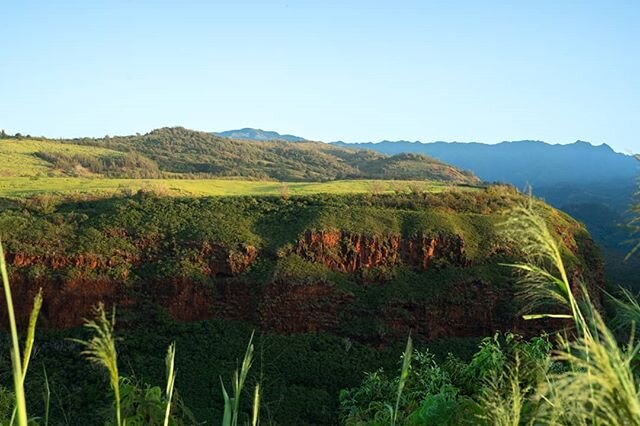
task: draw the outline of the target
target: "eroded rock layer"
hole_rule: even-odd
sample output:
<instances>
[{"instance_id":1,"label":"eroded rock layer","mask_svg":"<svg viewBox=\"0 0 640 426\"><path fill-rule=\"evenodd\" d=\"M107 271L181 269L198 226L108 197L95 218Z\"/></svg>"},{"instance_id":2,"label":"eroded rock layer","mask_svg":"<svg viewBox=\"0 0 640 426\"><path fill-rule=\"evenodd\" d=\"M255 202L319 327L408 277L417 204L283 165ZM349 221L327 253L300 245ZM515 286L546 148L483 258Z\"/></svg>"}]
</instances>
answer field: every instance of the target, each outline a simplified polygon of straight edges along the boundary
<instances>
[{"instance_id":1,"label":"eroded rock layer","mask_svg":"<svg viewBox=\"0 0 640 426\"><path fill-rule=\"evenodd\" d=\"M513 192L494 194L480 191L476 193L433 196L395 196L344 200L339 198L286 200L274 199L195 201L145 198L115 201L101 209L80 204L56 215L14 213L13 221L39 227L45 242L39 245L25 226L4 237L18 321L25 325L37 290L42 287L44 298L40 325L46 328L67 328L79 326L100 301L127 314L128 322L144 321L152 310L163 312L178 321L193 321L216 318L249 322L270 333L328 332L375 343L405 338L408 332L425 339L484 336L498 330L515 330L526 334L540 331L518 319L517 277L500 263L519 260L518 250L498 235L498 220L520 196ZM601 297L602 265L596 249L583 227L568 217L546 207L552 229L561 243L573 280L586 282L596 302ZM376 229L369 230L357 221L358 217L366 218ZM5 301L1 301L0 314L5 319ZM352 219L344 219L346 208Z\"/></svg>"}]
</instances>

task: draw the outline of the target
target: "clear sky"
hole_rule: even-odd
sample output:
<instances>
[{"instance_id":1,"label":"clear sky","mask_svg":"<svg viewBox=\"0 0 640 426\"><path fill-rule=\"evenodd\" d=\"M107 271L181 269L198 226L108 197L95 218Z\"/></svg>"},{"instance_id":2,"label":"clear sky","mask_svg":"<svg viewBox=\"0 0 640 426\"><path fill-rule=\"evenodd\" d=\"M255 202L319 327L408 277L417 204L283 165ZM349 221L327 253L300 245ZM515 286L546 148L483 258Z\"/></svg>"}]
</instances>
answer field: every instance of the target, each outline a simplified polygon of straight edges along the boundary
<instances>
[{"instance_id":1,"label":"clear sky","mask_svg":"<svg viewBox=\"0 0 640 426\"><path fill-rule=\"evenodd\" d=\"M616 150L640 152L640 1L514 1L243 1L21 0L1 0L0 7L0 127L8 131L59 137L144 133L156 127L179 125L194 129L218 131L242 127L258 127L320 140L371 141L390 139L498 142L504 140L536 139L565 144L579 139L612 145Z\"/></svg>"}]
</instances>

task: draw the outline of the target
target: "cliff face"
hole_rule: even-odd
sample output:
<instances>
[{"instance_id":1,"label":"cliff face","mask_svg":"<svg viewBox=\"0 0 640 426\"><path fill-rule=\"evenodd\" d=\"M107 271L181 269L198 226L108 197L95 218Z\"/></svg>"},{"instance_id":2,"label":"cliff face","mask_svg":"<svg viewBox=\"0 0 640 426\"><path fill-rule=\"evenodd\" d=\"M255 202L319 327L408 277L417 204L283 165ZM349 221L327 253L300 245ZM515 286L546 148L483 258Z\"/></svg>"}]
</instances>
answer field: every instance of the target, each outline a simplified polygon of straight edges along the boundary
<instances>
[{"instance_id":1,"label":"cliff face","mask_svg":"<svg viewBox=\"0 0 640 426\"><path fill-rule=\"evenodd\" d=\"M41 326L51 328L67 328L79 326L91 313L91 307L100 302L117 306L119 310L137 309L150 300L162 308L173 318L180 321L194 321L211 318L247 321L267 331L285 333L327 331L373 342L380 342L404 336L411 330L414 335L427 339L482 336L496 331L509 329L527 334L540 331L540 327L534 327L519 320L514 309L507 308L515 296L514 286L497 286L489 280L475 277L470 262L465 256L464 241L460 236L421 235L406 239L397 236L375 237L340 231L306 231L291 251L309 261L350 276L378 267L400 268L407 267L420 274L436 269L459 268L463 278L450 284L446 292L427 298L416 298L399 294L370 306L364 306L353 291L346 290L327 280L301 284L284 280L276 280L262 285L242 278L243 273L259 259L258 250L250 245L230 252L215 244L206 245L203 260L210 277L218 277L217 281L207 283L181 278L170 279L142 284L134 289L123 279L66 278L61 276L48 280L30 279L21 274L21 270L40 262L54 269L61 269L66 265L80 265L94 271L119 263L118 259L98 259L91 256L35 258L10 253L7 257L13 272L11 277L18 318L23 325L28 319L32 299L41 285L44 290ZM343 326L353 321L377 325L364 332L350 331ZM368 280L361 287L388 285L383 281ZM590 282L596 301L601 282ZM601 278L600 264L595 264L591 274ZM465 269L469 269L468 277L464 277Z\"/></svg>"},{"instance_id":2,"label":"cliff face","mask_svg":"<svg viewBox=\"0 0 640 426\"><path fill-rule=\"evenodd\" d=\"M306 209L288 207L286 215L269 204L260 217L252 211L252 231L265 224L259 238L253 238L247 231L223 229L219 222L228 209L216 206L221 213L209 222L197 218L181 227L174 224L175 234L147 224L152 220L142 214L141 229L108 223L104 230L90 233L98 243L82 241L85 252L35 249L20 240L10 241L7 255L18 321L26 325L35 293L43 287L44 299L40 325L45 328L67 328L79 326L97 302L115 306L134 322L144 320L149 309L161 310L179 322L216 318L249 322L267 332L291 333L323 331L377 344L404 338L410 332L423 339L484 336L498 330L512 330L526 334L557 328L561 323L532 324L519 320L514 273L498 263L517 260L517 253L493 233L494 223L485 208L464 216L455 210L428 210L400 204L393 198L393 208L367 211L384 221L393 216L401 225L386 232L359 232L356 225L341 228L314 223L300 224L303 217L319 218L317 203ZM570 259L574 280L584 278L595 301L600 300L603 278L601 260L589 237L571 220L561 217L553 228ZM433 223L434 217L454 221L457 225L427 226L406 232L407 223ZM6 318L5 303L0 300L0 317ZM281 222L295 218L294 226ZM292 228L286 239L280 236ZM84 232L81 224L74 232ZM217 225L221 231L209 230ZM103 247L112 243L110 251Z\"/></svg>"},{"instance_id":3,"label":"cliff face","mask_svg":"<svg viewBox=\"0 0 640 426\"><path fill-rule=\"evenodd\" d=\"M391 266L406 265L426 271L432 263L445 263L456 266L464 266L469 263L465 257L464 240L458 235L451 236L441 235L430 236L422 234L406 239L397 235L384 237L363 235L342 231L331 230L327 231L309 231L305 232L303 237L299 240L295 248L295 253L313 262L320 263L333 270L351 273L367 268L382 266Z\"/></svg>"},{"instance_id":4,"label":"cliff face","mask_svg":"<svg viewBox=\"0 0 640 426\"><path fill-rule=\"evenodd\" d=\"M105 257L92 254L80 254L71 256L60 254L33 255L28 253L20 252L14 253L10 252L6 254L6 260L9 265L18 268L24 268L33 266L37 266L51 270L59 270L71 267L84 268L91 270L114 268L120 264L127 262L138 263L139 259L137 257L124 253L110 257Z\"/></svg>"}]
</instances>

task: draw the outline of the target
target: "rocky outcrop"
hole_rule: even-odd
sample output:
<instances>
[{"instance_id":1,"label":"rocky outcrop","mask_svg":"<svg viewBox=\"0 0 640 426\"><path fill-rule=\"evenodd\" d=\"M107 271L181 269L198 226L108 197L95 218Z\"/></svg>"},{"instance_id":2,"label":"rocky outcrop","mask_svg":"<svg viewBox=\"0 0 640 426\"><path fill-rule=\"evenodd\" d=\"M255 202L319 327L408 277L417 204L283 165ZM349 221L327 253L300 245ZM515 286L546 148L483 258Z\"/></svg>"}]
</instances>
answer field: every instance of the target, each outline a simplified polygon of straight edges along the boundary
<instances>
[{"instance_id":1,"label":"rocky outcrop","mask_svg":"<svg viewBox=\"0 0 640 426\"><path fill-rule=\"evenodd\" d=\"M258 252L255 247L247 245L241 245L231 249L216 243L204 243L201 249L202 258L206 259L209 267L209 276L221 275L226 276L234 276L243 272L251 266L258 256Z\"/></svg>"},{"instance_id":2,"label":"rocky outcrop","mask_svg":"<svg viewBox=\"0 0 640 426\"><path fill-rule=\"evenodd\" d=\"M34 255L21 252L8 252L6 256L6 261L10 266L18 269L36 266L52 270L61 270L71 268L77 268L95 271L111 269L120 265L136 266L142 263L151 263L157 261L159 256L152 254L144 258L124 252L118 253L109 257L92 253L69 255L58 254ZM258 252L255 247L248 245L241 245L231 248L212 242L205 242L198 247L198 259L204 261L208 266L207 274L211 276L221 275L226 276L234 276L246 270L256 260Z\"/></svg>"},{"instance_id":3,"label":"rocky outcrop","mask_svg":"<svg viewBox=\"0 0 640 426\"><path fill-rule=\"evenodd\" d=\"M167 311L171 317L179 321L195 321L210 318L218 318L255 322L258 297L256 286L242 282L225 281L212 285L185 280L174 279L169 281L153 283L145 294L155 291L158 295L154 300Z\"/></svg>"},{"instance_id":4,"label":"rocky outcrop","mask_svg":"<svg viewBox=\"0 0 640 426\"><path fill-rule=\"evenodd\" d=\"M45 268L55 270L65 269L70 267L85 268L92 270L112 268L119 265L127 263L132 264L139 263L140 258L124 253L120 253L114 256L109 257L93 254L86 254L68 255L60 254L34 255L21 252L10 252L6 254L6 260L9 265L18 268L24 268L36 265Z\"/></svg>"},{"instance_id":5,"label":"rocky outcrop","mask_svg":"<svg viewBox=\"0 0 640 426\"><path fill-rule=\"evenodd\" d=\"M297 243L294 249L295 253L308 260L320 263L333 270L352 273L362 269L380 266L388 266L407 265L420 270L425 270L434 265L464 266L470 263L465 256L464 240L459 235L451 235L439 234L432 236L422 234L409 238L403 238L399 235L382 237L365 235L343 231L333 230L323 230L317 231L307 230Z\"/></svg>"},{"instance_id":6,"label":"rocky outcrop","mask_svg":"<svg viewBox=\"0 0 640 426\"><path fill-rule=\"evenodd\" d=\"M161 306L176 320L191 321L207 318L218 317L232 319L253 320L254 316L245 312L254 306L247 302L255 296L247 286L236 287L219 285L215 288L181 278L170 278L145 282L130 282L130 270L134 267L159 261L156 256L150 256L144 259L124 253L109 257L92 254L64 255L55 254L40 256L9 252L5 257L12 271L11 280L18 322L24 323L28 320L33 300L39 288L43 288L42 326L52 328L69 328L81 325L84 318L91 316L91 308L99 302L125 309L151 303ZM211 277L233 277L245 271L256 260L258 253L256 247L245 245L229 248L216 243L204 243L199 248L198 258L206 265L204 273ZM0 298L0 318L6 318L4 299ZM34 266L47 273L32 274Z\"/></svg>"}]
</instances>

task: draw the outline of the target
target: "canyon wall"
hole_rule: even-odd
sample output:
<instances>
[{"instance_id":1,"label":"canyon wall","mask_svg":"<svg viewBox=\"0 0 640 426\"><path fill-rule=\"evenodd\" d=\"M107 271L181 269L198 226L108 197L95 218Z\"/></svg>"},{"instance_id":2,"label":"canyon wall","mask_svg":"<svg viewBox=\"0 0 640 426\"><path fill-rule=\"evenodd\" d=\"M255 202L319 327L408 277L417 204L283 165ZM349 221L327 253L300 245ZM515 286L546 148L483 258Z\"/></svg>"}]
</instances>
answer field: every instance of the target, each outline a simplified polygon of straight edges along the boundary
<instances>
[{"instance_id":1,"label":"canyon wall","mask_svg":"<svg viewBox=\"0 0 640 426\"><path fill-rule=\"evenodd\" d=\"M177 321L193 321L212 318L247 321L268 332L289 333L324 331L378 344L402 338L409 332L426 340L448 337L471 337L488 335L497 330L512 330L526 334L539 332L541 326L533 326L520 320L514 303L516 290L515 277L494 259L471 260L466 256L464 239L462 235L420 233L408 239L398 235L376 236L332 229L303 231L287 251L275 257L250 245L237 245L230 248L214 242L203 243L196 249L205 279L177 277L149 280L133 280L128 273L109 277L108 271L126 262L139 268L160 260L124 253L107 258L90 254L65 257L57 254L39 257L12 251L6 257L10 266L12 287L19 323L26 324L32 301L39 287L43 288L44 300L40 323L43 328L67 328L79 326L91 313L91 307L100 302L117 307L119 311L142 314L149 305L159 307ZM301 283L274 276L259 279L246 273L263 258L277 263L281 257L297 256L309 264L318 265L350 282L350 286L340 285L329 277ZM365 272L383 268L391 275L397 270L405 271L420 280L419 284L406 281L415 291L408 293L393 279L375 279ZM592 254L590 270L586 276L595 300L601 298L602 264ZM478 273L478 263L500 272L495 279ZM575 243L569 248L580 257L580 250L593 250L588 240L582 249ZM33 275L34 265L55 272L41 276ZM455 269L455 277L443 281L442 274ZM573 276L576 280L584 275L576 269ZM384 294L373 302L366 299ZM6 315L3 303L0 315ZM546 323L551 328L560 324Z\"/></svg>"}]
</instances>

